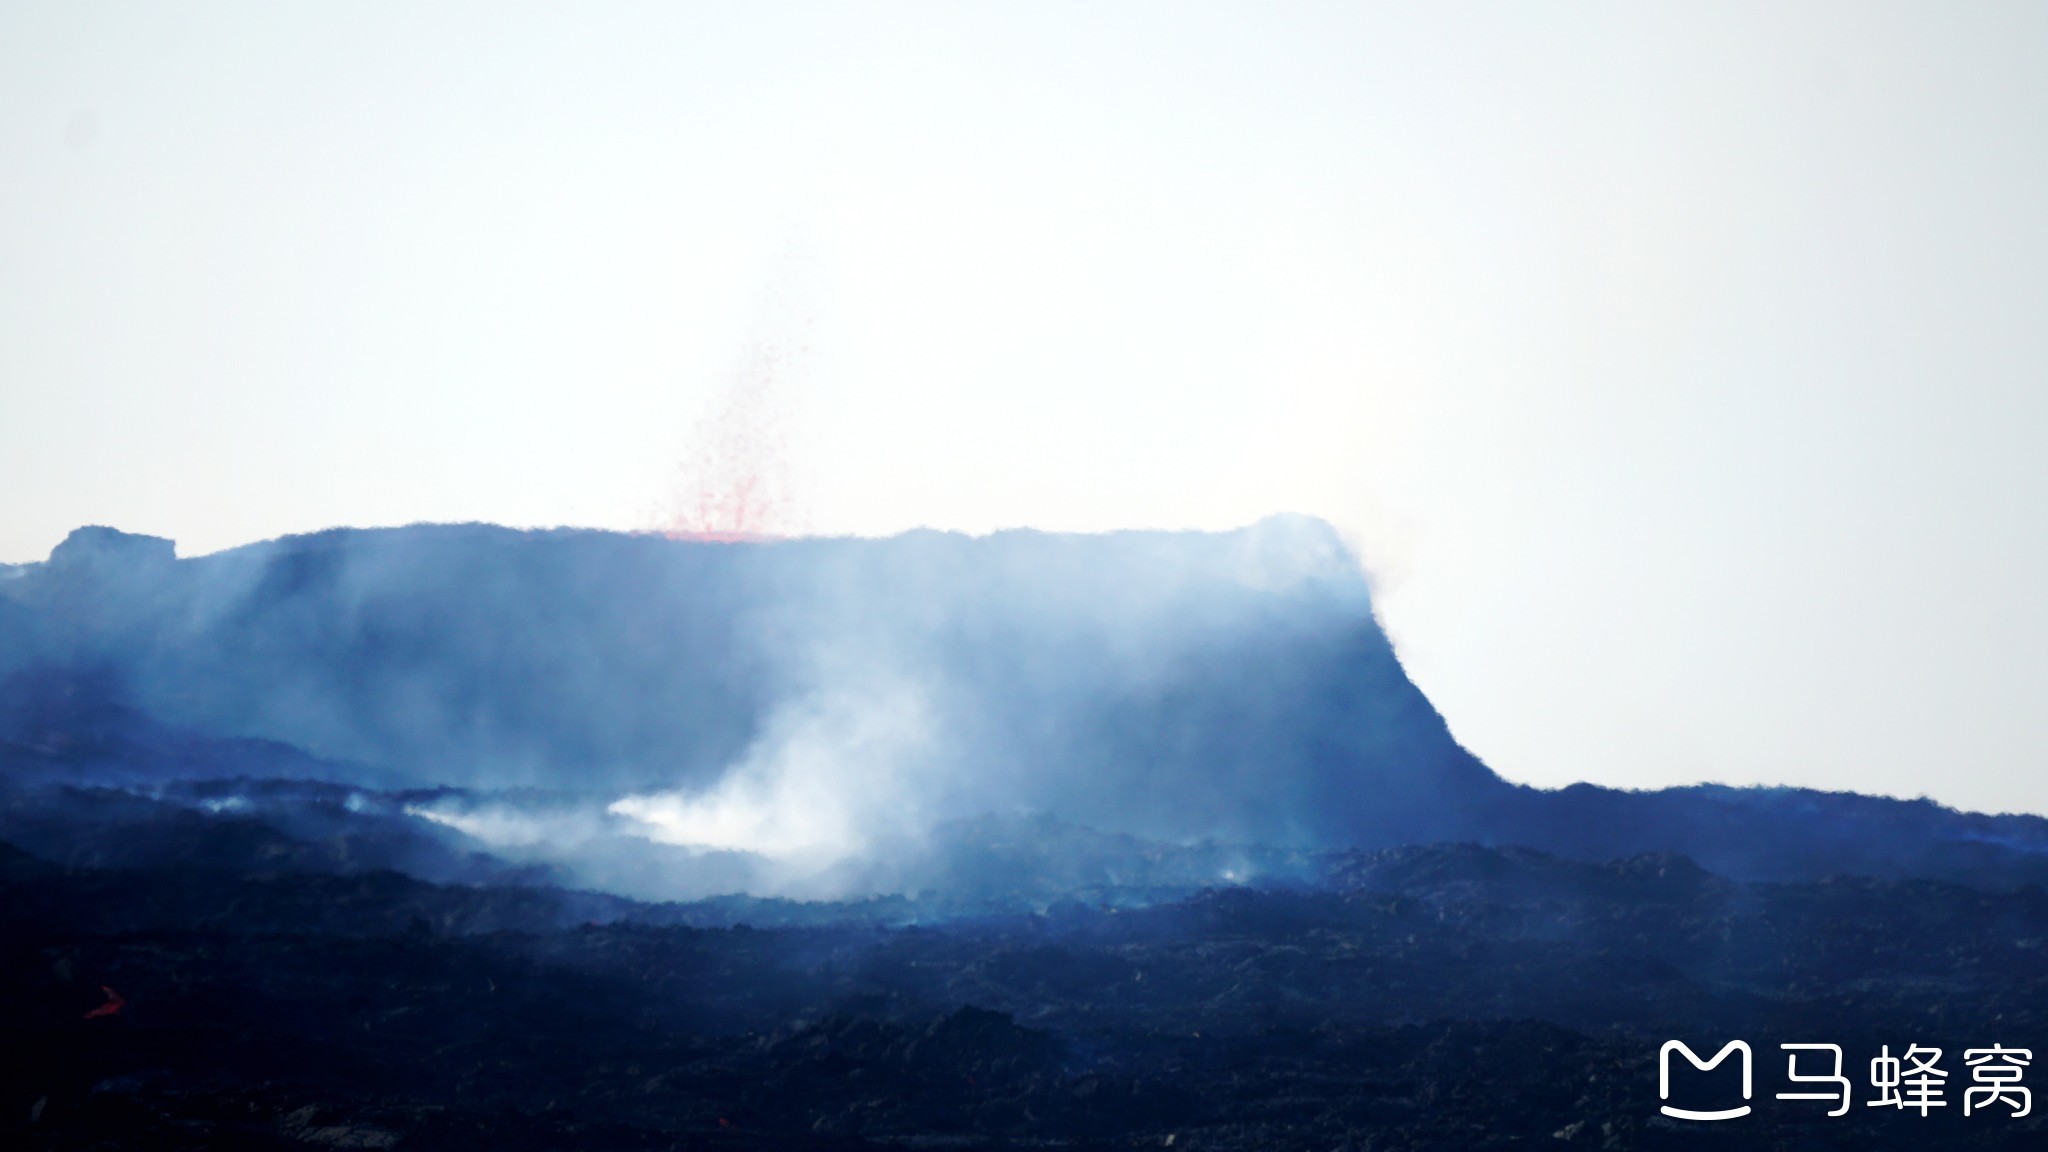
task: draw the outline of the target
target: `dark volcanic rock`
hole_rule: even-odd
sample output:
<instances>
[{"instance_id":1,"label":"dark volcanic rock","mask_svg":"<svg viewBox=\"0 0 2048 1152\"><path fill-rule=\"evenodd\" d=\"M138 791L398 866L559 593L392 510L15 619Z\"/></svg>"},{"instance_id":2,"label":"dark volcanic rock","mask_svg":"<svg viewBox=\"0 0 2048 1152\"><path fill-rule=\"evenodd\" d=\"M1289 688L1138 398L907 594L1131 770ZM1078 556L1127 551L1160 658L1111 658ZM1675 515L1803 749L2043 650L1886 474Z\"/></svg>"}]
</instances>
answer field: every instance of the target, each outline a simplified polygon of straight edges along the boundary
<instances>
[{"instance_id":1,"label":"dark volcanic rock","mask_svg":"<svg viewBox=\"0 0 2048 1152\"><path fill-rule=\"evenodd\" d=\"M1466 752L1406 675L1375 619L1365 579L1326 525L1285 517L1232 533L1000 534L978 539L923 531L889 539L715 544L587 531L518 532L482 525L322 532L180 561L167 541L81 528L42 565L19 566L0 586L0 777L150 790L173 780L293 779L391 791L452 786L617 796L626 789L702 789L794 729L820 722L810 753L865 739L817 716L900 717L910 793L881 810L917 809L915 835L996 813L1041 816L1039 844L982 835L927 867L875 872L873 892L998 885L1047 900L1176 873L1144 861L1152 845L1257 845L1278 853L1458 840L1529 847L1590 862L1671 851L1735 879L1929 878L1989 888L2048 883L2048 820L1963 814L1933 804L1790 789L1536 790L1507 785ZM426 852L416 874L461 879ZM1062 828L1098 838L1092 844L1050 845ZM395 849L384 863L412 870L412 857ZM1234 871L1218 850L1213 879Z\"/></svg>"},{"instance_id":2,"label":"dark volcanic rock","mask_svg":"<svg viewBox=\"0 0 2048 1152\"><path fill-rule=\"evenodd\" d=\"M2041 1148L2047 1115L1960 1114L1967 1047L2048 1048L2048 821L1790 789L1536 790L1508 786L1462 750L1395 660L1354 566L1320 525L1277 521L1241 533L949 536L719 546L587 532L518 533L482 526L325 533L180 561L167 543L92 528L0 584L0 866L0 1144L37 1148L989 1148L1718 1149ZM871 751L818 715L909 717L877 756L910 775L916 851L846 864L874 897L835 905L740 895L664 905L564 887L688 868L745 879L747 859L616 833L621 789L705 787L793 730ZM1658 1112L1657 1051L1674 1038L1708 1054L1732 1038L1755 1047L1756 1114L1737 1124L1690 1124ZM1950 1107L1928 1118L1864 1106L1870 1057L1917 1044L1944 1050ZM1840 1120L1791 1101L1781 1043L1840 1043L1858 1105ZM519 838L568 847L518 859Z\"/></svg>"},{"instance_id":3,"label":"dark volcanic rock","mask_svg":"<svg viewBox=\"0 0 2048 1152\"><path fill-rule=\"evenodd\" d=\"M327 779L384 786L697 787L727 771L783 708L894 691L927 722L933 767L965 797L941 818L1033 810L1105 832L1294 845L1449 836L1474 798L1506 788L1452 740L1441 718L1406 677L1373 616L1364 579L1324 524L1278 519L1234 534L1119 533L1089 538L1014 531L978 539L925 531L888 539L709 544L588 531L519 532L479 525L329 532L87 577L72 556L163 552L90 529L0 589L31 659L0 651L0 669L23 679L96 677L115 705L214 737L278 741L342 766Z\"/></svg>"},{"instance_id":4,"label":"dark volcanic rock","mask_svg":"<svg viewBox=\"0 0 2048 1152\"><path fill-rule=\"evenodd\" d=\"M589 898L545 889L444 888L402 878L77 871L0 849L0 1110L14 1144L46 1148L102 1146L528 1148L987 1146L1274 1148L2032 1148L2045 1136L2038 1118L1867 1109L1862 1066L1881 1044L1943 1046L1957 1082L1965 1046L2034 1046L2048 1033L2048 899L2038 889L2000 894L1920 882L1738 883L1667 856L1593 867L1531 853L1451 845L1343 860L1328 890L1224 890L1145 909L1068 908L925 927L688 928L663 907L613 906L610 926L574 923ZM1655 1052L1671 1037L1700 1046L1746 1037L1757 1050L1758 1114L1738 1126L1682 1125L1657 1115ZM1839 1122L1772 1096L1785 1088L1777 1043L1831 1040L1846 1049L1858 1107Z\"/></svg>"}]
</instances>

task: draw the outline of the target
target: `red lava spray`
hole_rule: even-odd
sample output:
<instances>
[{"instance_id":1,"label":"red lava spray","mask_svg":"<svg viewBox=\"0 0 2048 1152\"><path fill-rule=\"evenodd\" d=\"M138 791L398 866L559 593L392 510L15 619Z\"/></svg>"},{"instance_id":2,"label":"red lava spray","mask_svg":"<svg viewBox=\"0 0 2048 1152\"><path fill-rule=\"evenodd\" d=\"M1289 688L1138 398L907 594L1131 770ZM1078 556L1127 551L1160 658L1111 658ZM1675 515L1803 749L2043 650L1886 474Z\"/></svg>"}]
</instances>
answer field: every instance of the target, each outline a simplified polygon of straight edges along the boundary
<instances>
[{"instance_id":1,"label":"red lava spray","mask_svg":"<svg viewBox=\"0 0 2048 1152\"><path fill-rule=\"evenodd\" d=\"M694 429L691 452L679 467L676 494L659 530L672 539L724 542L753 541L782 538L802 531L789 466L789 445L794 418L795 394L800 387L810 352L810 320L780 326L783 335L755 340L746 350L734 376Z\"/></svg>"},{"instance_id":2,"label":"red lava spray","mask_svg":"<svg viewBox=\"0 0 2048 1152\"><path fill-rule=\"evenodd\" d=\"M83 1018L91 1019L118 1015L126 1003L125 999L110 987L102 986L102 991L106 997L106 1001L101 1005L87 1012Z\"/></svg>"}]
</instances>

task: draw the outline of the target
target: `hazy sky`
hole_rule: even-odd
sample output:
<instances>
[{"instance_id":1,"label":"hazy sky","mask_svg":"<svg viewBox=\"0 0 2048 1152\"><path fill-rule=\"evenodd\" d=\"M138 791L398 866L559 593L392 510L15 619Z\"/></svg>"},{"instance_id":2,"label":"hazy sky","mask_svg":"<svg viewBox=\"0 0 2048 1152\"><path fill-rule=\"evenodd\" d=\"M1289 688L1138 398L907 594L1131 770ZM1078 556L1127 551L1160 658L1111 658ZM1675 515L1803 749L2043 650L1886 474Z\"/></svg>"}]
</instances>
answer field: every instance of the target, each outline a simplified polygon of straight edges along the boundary
<instances>
[{"instance_id":1,"label":"hazy sky","mask_svg":"<svg viewBox=\"0 0 2048 1152\"><path fill-rule=\"evenodd\" d=\"M1973 808L2048 811L2048 4L987 5L37 4L3 2L0 35L0 561L35 560L81 522L172 536L187 555L298 530L436 519L579 525L885 533L908 527L1230 527L1280 509L1323 514L1351 535L1380 583L1381 611L1409 666L1464 741L1509 778L1540 783L1784 782L1934 797Z\"/></svg>"}]
</instances>

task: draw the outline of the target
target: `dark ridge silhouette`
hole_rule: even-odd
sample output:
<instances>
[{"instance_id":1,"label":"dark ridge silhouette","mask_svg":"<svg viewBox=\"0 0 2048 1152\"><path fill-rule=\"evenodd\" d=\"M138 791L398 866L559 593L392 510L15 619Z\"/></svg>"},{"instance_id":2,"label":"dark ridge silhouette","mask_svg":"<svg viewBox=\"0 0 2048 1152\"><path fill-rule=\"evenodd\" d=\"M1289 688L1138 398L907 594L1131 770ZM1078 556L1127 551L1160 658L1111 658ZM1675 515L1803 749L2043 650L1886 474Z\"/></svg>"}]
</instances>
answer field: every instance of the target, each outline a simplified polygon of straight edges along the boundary
<instances>
[{"instance_id":1,"label":"dark ridge silhouette","mask_svg":"<svg viewBox=\"0 0 2048 1152\"><path fill-rule=\"evenodd\" d=\"M657 843L606 806L632 792L696 801L738 781L777 802L821 804L847 842L823 873L828 895L967 889L1042 901L1077 892L1183 891L1209 883L1290 882L1306 874L1297 854L1448 841L1525 845L1584 861L1680 852L1731 878L1920 877L1995 887L2048 882L2048 820L1960 814L1933 804L1792 789L1536 790L1506 784L1460 746L1404 671L1375 619L1365 577L1326 524L1279 517L1233 533L994 534L710 543L592 531L516 531L484 525L335 530L179 560L170 542L88 527L0 582L0 758L9 798L0 833L85 864L188 852L203 830L242 866L261 858L321 872L393 867L438 880L538 877L643 895L786 890L764 880L768 848L746 841ZM678 889L635 888L643 876L688 876Z\"/></svg>"},{"instance_id":2,"label":"dark ridge silhouette","mask_svg":"<svg viewBox=\"0 0 2048 1152\"><path fill-rule=\"evenodd\" d=\"M1459 1150L1537 1148L2039 1149L2045 1116L1951 1106L1926 1118L1873 1107L1859 1071L1884 1047L1941 1046L1961 1104L1968 1047L2043 1048L2048 821L1804 789L1534 790L1505 783L1456 744L1378 629L1364 578L1325 525L1276 519L1233 534L957 535L725 544L469 526L326 532L182 561L168 542L85 528L42 563L0 571L0 1142L9 1147L840 1149L966 1147ZM1657 1052L1672 1038L1707 1053L1736 1038L1756 1047L1754 1116L1688 1128L1659 1111ZM1839 1043L1857 1084L1846 1116L1794 1098L1779 1043ZM1686 1107L1726 1107L1741 1084L1732 1067L1684 1087Z\"/></svg>"}]
</instances>

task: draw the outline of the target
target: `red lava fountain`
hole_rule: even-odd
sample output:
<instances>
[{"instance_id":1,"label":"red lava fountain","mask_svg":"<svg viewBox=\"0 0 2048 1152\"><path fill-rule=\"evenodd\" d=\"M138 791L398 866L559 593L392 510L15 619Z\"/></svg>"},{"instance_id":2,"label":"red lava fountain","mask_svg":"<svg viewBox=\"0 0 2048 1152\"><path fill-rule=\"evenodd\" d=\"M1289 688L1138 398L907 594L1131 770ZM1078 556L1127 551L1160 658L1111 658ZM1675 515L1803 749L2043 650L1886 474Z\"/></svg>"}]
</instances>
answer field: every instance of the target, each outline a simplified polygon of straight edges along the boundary
<instances>
[{"instance_id":1,"label":"red lava fountain","mask_svg":"<svg viewBox=\"0 0 2048 1152\"><path fill-rule=\"evenodd\" d=\"M801 341L761 341L750 347L734 379L694 431L692 452L679 468L677 492L660 532L672 539L715 542L743 542L783 538L799 530L787 459L791 415L789 391L808 344Z\"/></svg>"}]
</instances>

